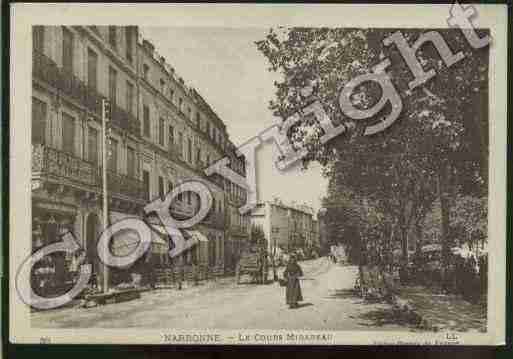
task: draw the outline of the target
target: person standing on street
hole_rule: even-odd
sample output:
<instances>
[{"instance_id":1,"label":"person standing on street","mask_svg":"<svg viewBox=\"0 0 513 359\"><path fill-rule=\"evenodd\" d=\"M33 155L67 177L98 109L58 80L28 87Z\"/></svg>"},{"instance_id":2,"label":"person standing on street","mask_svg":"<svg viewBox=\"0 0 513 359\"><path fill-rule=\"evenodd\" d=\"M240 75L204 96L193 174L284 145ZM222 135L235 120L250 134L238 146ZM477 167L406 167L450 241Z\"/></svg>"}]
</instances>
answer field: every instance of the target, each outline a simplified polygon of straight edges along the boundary
<instances>
[{"instance_id":1,"label":"person standing on street","mask_svg":"<svg viewBox=\"0 0 513 359\"><path fill-rule=\"evenodd\" d=\"M289 308L298 308L298 302L303 300L299 279L299 277L303 277L303 272L301 268L297 263L295 256L291 256L289 261L283 274L284 278L286 281L286 302L289 306Z\"/></svg>"}]
</instances>

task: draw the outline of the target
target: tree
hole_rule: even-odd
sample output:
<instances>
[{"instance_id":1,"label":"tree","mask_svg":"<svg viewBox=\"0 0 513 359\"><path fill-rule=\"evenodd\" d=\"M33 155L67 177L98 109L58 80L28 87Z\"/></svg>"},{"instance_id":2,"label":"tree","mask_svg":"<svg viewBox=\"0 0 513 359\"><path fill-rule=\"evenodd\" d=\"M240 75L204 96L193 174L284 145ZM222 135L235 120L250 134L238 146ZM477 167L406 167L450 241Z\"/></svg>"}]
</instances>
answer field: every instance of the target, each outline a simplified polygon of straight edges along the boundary
<instances>
[{"instance_id":1,"label":"tree","mask_svg":"<svg viewBox=\"0 0 513 359\"><path fill-rule=\"evenodd\" d=\"M454 189L480 193L485 192L487 148L486 137L488 119L483 104L487 102L487 51L472 51L458 30L440 30L452 49L462 50L466 57L448 70L432 46L425 46L416 53L424 68L436 68L437 76L417 89L409 90L407 84L414 77L396 48L382 46L382 39L397 31L393 29L272 28L267 38L256 43L257 47L269 61L269 70L281 73L283 80L275 83L276 93L269 106L274 115L284 120L315 100L320 101L332 121L346 127L346 132L321 147L319 139L323 134L313 119L307 118L289 131L288 135L295 149L305 148L309 151L303 162L305 169L311 161L319 161L324 167L333 189L330 193L333 201L337 202L336 193L346 190L384 219L380 228L384 237L396 238L401 244L405 264L408 251L408 230L413 224L419 233L424 217L438 197L442 208L441 230L445 265L449 246L449 206ZM375 123L391 109L385 108L367 121L355 121L343 114L338 107L339 90L353 78L366 73L386 56L393 65L386 71L400 90L403 107L401 115L390 128L372 136L364 136L364 128L370 123ZM351 99L355 107L368 108L380 99L381 89L371 83L355 89ZM400 30L410 44L425 31L417 29ZM370 219L360 216L367 225L369 235L375 228Z\"/></svg>"}]
</instances>

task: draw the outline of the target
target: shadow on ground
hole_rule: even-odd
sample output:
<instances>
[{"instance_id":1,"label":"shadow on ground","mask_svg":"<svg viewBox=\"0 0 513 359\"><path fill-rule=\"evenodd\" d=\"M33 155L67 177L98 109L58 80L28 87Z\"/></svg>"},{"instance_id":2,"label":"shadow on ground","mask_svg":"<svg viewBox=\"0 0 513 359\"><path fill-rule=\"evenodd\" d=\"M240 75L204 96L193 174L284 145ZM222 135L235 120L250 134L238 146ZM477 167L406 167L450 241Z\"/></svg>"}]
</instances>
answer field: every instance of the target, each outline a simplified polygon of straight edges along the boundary
<instances>
[{"instance_id":1,"label":"shadow on ground","mask_svg":"<svg viewBox=\"0 0 513 359\"><path fill-rule=\"evenodd\" d=\"M362 299L357 296L355 291L352 289L340 289L342 290L338 290L330 291L330 293L327 297L327 298L334 299L348 299L352 298L357 299Z\"/></svg>"},{"instance_id":2,"label":"shadow on ground","mask_svg":"<svg viewBox=\"0 0 513 359\"><path fill-rule=\"evenodd\" d=\"M361 325L371 327L379 327L387 325L395 325L400 326L407 327L411 329L415 329L418 327L416 323L414 323L412 319L397 314L394 310L390 309L376 309L359 315L355 318L365 320L359 323Z\"/></svg>"},{"instance_id":3,"label":"shadow on ground","mask_svg":"<svg viewBox=\"0 0 513 359\"><path fill-rule=\"evenodd\" d=\"M299 309L305 307L313 306L313 303L308 302L306 303L301 303L297 305L298 306L292 309Z\"/></svg>"}]
</instances>

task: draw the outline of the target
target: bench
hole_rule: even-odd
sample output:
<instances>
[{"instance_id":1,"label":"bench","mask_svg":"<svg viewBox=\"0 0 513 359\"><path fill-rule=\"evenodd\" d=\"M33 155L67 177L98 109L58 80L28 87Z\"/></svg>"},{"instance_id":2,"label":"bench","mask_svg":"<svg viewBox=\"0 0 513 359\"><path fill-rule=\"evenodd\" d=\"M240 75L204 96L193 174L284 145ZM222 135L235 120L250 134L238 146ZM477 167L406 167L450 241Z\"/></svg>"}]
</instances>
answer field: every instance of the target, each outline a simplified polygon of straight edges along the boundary
<instances>
[{"instance_id":1,"label":"bench","mask_svg":"<svg viewBox=\"0 0 513 359\"><path fill-rule=\"evenodd\" d=\"M86 302L85 306L88 307L98 305L103 305L108 304L119 303L132 300L137 299L141 297L139 289L131 289L129 290L120 291L116 292L104 293L87 295L85 298Z\"/></svg>"}]
</instances>

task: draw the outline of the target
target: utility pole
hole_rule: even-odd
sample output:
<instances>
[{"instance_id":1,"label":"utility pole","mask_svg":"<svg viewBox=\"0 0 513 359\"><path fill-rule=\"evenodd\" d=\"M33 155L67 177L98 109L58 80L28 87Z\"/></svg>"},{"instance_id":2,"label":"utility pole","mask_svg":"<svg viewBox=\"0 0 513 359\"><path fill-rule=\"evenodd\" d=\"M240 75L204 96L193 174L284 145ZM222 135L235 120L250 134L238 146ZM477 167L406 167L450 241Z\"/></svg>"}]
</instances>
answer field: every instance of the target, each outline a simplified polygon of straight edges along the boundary
<instances>
[{"instance_id":1,"label":"utility pole","mask_svg":"<svg viewBox=\"0 0 513 359\"><path fill-rule=\"evenodd\" d=\"M272 259L273 275L273 279L275 282L278 281L278 277L277 275L275 262L276 254L276 236L279 232L279 227L272 227L271 231L272 233L271 234L273 242Z\"/></svg>"},{"instance_id":2,"label":"utility pole","mask_svg":"<svg viewBox=\"0 0 513 359\"><path fill-rule=\"evenodd\" d=\"M105 99L102 99L102 144L103 148L102 155L102 177L103 183L102 187L103 191L103 217L104 231L107 230L109 222L108 217L108 204L107 181L107 150L108 152L107 144L108 130L107 126L111 116L111 105L109 101ZM102 289L103 293L108 293L108 280L109 275L108 266L103 262L103 282ZM106 251L109 249L105 248L103 249Z\"/></svg>"}]
</instances>

